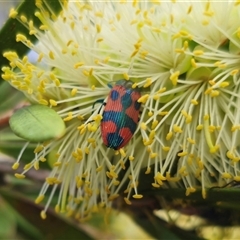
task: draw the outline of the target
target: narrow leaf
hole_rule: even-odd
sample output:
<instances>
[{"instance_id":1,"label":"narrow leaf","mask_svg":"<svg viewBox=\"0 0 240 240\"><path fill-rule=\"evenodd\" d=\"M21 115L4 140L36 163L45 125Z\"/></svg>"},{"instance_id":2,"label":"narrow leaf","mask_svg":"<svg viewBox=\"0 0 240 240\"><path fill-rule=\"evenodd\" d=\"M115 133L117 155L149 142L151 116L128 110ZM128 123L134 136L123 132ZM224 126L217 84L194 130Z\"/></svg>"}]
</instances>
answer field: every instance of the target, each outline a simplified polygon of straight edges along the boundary
<instances>
[{"instance_id":1,"label":"narrow leaf","mask_svg":"<svg viewBox=\"0 0 240 240\"><path fill-rule=\"evenodd\" d=\"M30 223L37 227L38 230L45 236L44 239L47 240L52 240L57 239L55 240L64 239L78 239L91 240L92 238L80 227L72 222L60 217L61 216L54 213L54 212L49 210L47 217L44 221L40 218L39 214L41 210L41 207L33 203L33 202L19 194L13 192L8 189L0 189L0 193L5 200L20 214Z\"/></svg>"},{"instance_id":2,"label":"narrow leaf","mask_svg":"<svg viewBox=\"0 0 240 240\"><path fill-rule=\"evenodd\" d=\"M7 65L8 65L8 60L2 56L5 51L13 50L11 51L16 51L20 57L21 57L26 54L29 50L30 49L23 44L19 42L16 42L16 34L20 33L26 36L30 41L34 43L38 39L33 35L29 35L29 31L26 27L22 25L23 24L16 19L14 19L10 18L5 24L1 30L0 31L0 67ZM17 9L18 15L19 16L23 15L29 20L33 20L34 18L34 26L39 27L41 23L40 22L34 15L37 9L34 0L30 1L26 0L21 3ZM47 1L48 6L50 7L55 14L57 14L60 12L61 8L60 2L56 0L54 1Z\"/></svg>"}]
</instances>

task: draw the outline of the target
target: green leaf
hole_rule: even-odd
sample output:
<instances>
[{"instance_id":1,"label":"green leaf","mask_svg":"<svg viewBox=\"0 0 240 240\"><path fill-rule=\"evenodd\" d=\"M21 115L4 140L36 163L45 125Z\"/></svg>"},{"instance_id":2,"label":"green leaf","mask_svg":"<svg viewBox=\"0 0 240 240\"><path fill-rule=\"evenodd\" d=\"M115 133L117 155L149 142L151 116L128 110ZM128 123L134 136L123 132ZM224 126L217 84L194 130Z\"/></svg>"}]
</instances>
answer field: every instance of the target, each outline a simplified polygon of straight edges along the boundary
<instances>
[{"instance_id":1,"label":"green leaf","mask_svg":"<svg viewBox=\"0 0 240 240\"><path fill-rule=\"evenodd\" d=\"M16 107L18 107L26 98L22 92L18 91L11 86L8 82L2 82L0 85L0 113L1 114L5 112L10 110L11 111ZM0 120L2 116L0 115Z\"/></svg>"},{"instance_id":2,"label":"green leaf","mask_svg":"<svg viewBox=\"0 0 240 240\"><path fill-rule=\"evenodd\" d=\"M13 50L11 51L16 51L19 56L21 57L25 55L29 50L30 49L20 42L16 42L16 34L20 33L26 36L30 41L34 43L38 39L33 35L29 35L29 30L21 23L16 19L14 19L10 18L5 24L1 30L0 31L0 67L7 65L8 65L8 60L2 56L5 51ZM19 16L23 15L29 20L34 20L34 26L38 27L42 24L41 23L34 15L37 9L34 0L28 1L30 0L26 0L21 3L17 9L18 15ZM54 0L56 1L47 1L47 4L56 15L60 12L61 8L61 6L58 0Z\"/></svg>"},{"instance_id":3,"label":"green leaf","mask_svg":"<svg viewBox=\"0 0 240 240\"><path fill-rule=\"evenodd\" d=\"M41 142L51 140L57 138L59 138L64 135L65 131L65 124L61 117L52 109L46 106L40 105L31 105L20 109L11 116L9 123L11 128L14 133L18 136L28 141L35 142Z\"/></svg>"},{"instance_id":4,"label":"green leaf","mask_svg":"<svg viewBox=\"0 0 240 240\"><path fill-rule=\"evenodd\" d=\"M14 215L9 212L9 208L1 198L0 201L0 223L1 221L0 228L0 239L14 239L15 235L16 227L16 220Z\"/></svg>"}]
</instances>

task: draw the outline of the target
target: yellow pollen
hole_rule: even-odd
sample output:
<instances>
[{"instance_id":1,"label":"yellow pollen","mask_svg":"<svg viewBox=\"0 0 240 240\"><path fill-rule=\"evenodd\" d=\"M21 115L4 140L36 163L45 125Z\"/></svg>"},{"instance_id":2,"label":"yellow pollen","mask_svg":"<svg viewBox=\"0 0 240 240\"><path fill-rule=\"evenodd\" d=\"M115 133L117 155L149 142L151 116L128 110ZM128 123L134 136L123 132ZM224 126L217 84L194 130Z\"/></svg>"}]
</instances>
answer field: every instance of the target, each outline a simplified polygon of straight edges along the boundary
<instances>
[{"instance_id":1,"label":"yellow pollen","mask_svg":"<svg viewBox=\"0 0 240 240\"><path fill-rule=\"evenodd\" d=\"M184 41L184 42L183 46L184 50L188 49L189 44L188 41Z\"/></svg>"},{"instance_id":2,"label":"yellow pollen","mask_svg":"<svg viewBox=\"0 0 240 240\"><path fill-rule=\"evenodd\" d=\"M192 144L195 144L197 142L195 140L191 138L187 138L187 141Z\"/></svg>"},{"instance_id":3,"label":"yellow pollen","mask_svg":"<svg viewBox=\"0 0 240 240\"><path fill-rule=\"evenodd\" d=\"M181 152L177 154L179 157L183 157L187 155L189 153L185 152Z\"/></svg>"},{"instance_id":4,"label":"yellow pollen","mask_svg":"<svg viewBox=\"0 0 240 240\"><path fill-rule=\"evenodd\" d=\"M203 25L205 26L209 24L209 20L206 20L206 19L202 21L202 25Z\"/></svg>"},{"instance_id":5,"label":"yellow pollen","mask_svg":"<svg viewBox=\"0 0 240 240\"><path fill-rule=\"evenodd\" d=\"M169 181L173 182L177 182L181 179L178 177L171 177L170 172L166 172L166 180Z\"/></svg>"},{"instance_id":6,"label":"yellow pollen","mask_svg":"<svg viewBox=\"0 0 240 240\"><path fill-rule=\"evenodd\" d=\"M16 162L12 165L12 169L15 170L17 170L19 166L19 164L20 163Z\"/></svg>"},{"instance_id":7,"label":"yellow pollen","mask_svg":"<svg viewBox=\"0 0 240 240\"><path fill-rule=\"evenodd\" d=\"M95 139L93 138L88 138L87 141L89 143L95 143Z\"/></svg>"},{"instance_id":8,"label":"yellow pollen","mask_svg":"<svg viewBox=\"0 0 240 240\"><path fill-rule=\"evenodd\" d=\"M110 179L117 178L118 177L117 173L116 173L112 170L109 171L111 172L107 171L106 174Z\"/></svg>"},{"instance_id":9,"label":"yellow pollen","mask_svg":"<svg viewBox=\"0 0 240 240\"><path fill-rule=\"evenodd\" d=\"M233 125L231 128L232 133L233 132L237 130L240 130L240 125Z\"/></svg>"},{"instance_id":10,"label":"yellow pollen","mask_svg":"<svg viewBox=\"0 0 240 240\"><path fill-rule=\"evenodd\" d=\"M139 21L135 19L131 21L130 24L131 25L133 25L137 23Z\"/></svg>"},{"instance_id":11,"label":"yellow pollen","mask_svg":"<svg viewBox=\"0 0 240 240\"><path fill-rule=\"evenodd\" d=\"M168 146L164 146L162 147L163 151L168 152L170 149L170 147ZM168 139L167 138L167 140L168 140Z\"/></svg>"},{"instance_id":12,"label":"yellow pollen","mask_svg":"<svg viewBox=\"0 0 240 240\"><path fill-rule=\"evenodd\" d=\"M194 99L190 99L192 100L190 102L194 105L198 105L198 101Z\"/></svg>"},{"instance_id":13,"label":"yellow pollen","mask_svg":"<svg viewBox=\"0 0 240 240\"><path fill-rule=\"evenodd\" d=\"M197 129L198 131L203 129L203 125L201 124L200 124L196 127L196 131Z\"/></svg>"},{"instance_id":14,"label":"yellow pollen","mask_svg":"<svg viewBox=\"0 0 240 240\"><path fill-rule=\"evenodd\" d=\"M187 11L187 14L190 14L192 10L192 5L190 5Z\"/></svg>"},{"instance_id":15,"label":"yellow pollen","mask_svg":"<svg viewBox=\"0 0 240 240\"><path fill-rule=\"evenodd\" d=\"M71 96L75 96L77 93L77 88L73 88L71 91Z\"/></svg>"},{"instance_id":16,"label":"yellow pollen","mask_svg":"<svg viewBox=\"0 0 240 240\"><path fill-rule=\"evenodd\" d=\"M227 172L223 173L222 174L222 178L228 179L232 179L232 175L229 173L225 173Z\"/></svg>"},{"instance_id":17,"label":"yellow pollen","mask_svg":"<svg viewBox=\"0 0 240 240\"><path fill-rule=\"evenodd\" d=\"M62 120L66 122L72 120L73 118L73 113L71 112L69 112L67 117Z\"/></svg>"},{"instance_id":18,"label":"yellow pollen","mask_svg":"<svg viewBox=\"0 0 240 240\"><path fill-rule=\"evenodd\" d=\"M202 161L198 161L198 165L201 171L202 170L204 169L204 165Z\"/></svg>"},{"instance_id":19,"label":"yellow pollen","mask_svg":"<svg viewBox=\"0 0 240 240\"><path fill-rule=\"evenodd\" d=\"M44 195L40 195L35 199L35 203L38 204L43 201L44 197Z\"/></svg>"},{"instance_id":20,"label":"yellow pollen","mask_svg":"<svg viewBox=\"0 0 240 240\"><path fill-rule=\"evenodd\" d=\"M10 52L6 52L2 55L5 57L10 61L14 61L19 59L19 57L17 53L16 52L8 51Z\"/></svg>"},{"instance_id":21,"label":"yellow pollen","mask_svg":"<svg viewBox=\"0 0 240 240\"><path fill-rule=\"evenodd\" d=\"M239 69L234 69L236 70L231 71L231 75L233 76L237 74L239 71Z\"/></svg>"},{"instance_id":22,"label":"yellow pollen","mask_svg":"<svg viewBox=\"0 0 240 240\"><path fill-rule=\"evenodd\" d=\"M240 5L240 0L236 0L234 5L236 6Z\"/></svg>"},{"instance_id":23,"label":"yellow pollen","mask_svg":"<svg viewBox=\"0 0 240 240\"><path fill-rule=\"evenodd\" d=\"M49 101L51 106L57 106L57 102L55 100L51 99Z\"/></svg>"},{"instance_id":24,"label":"yellow pollen","mask_svg":"<svg viewBox=\"0 0 240 240\"><path fill-rule=\"evenodd\" d=\"M94 116L93 119L94 121L99 122L102 120L102 115L98 114Z\"/></svg>"},{"instance_id":25,"label":"yellow pollen","mask_svg":"<svg viewBox=\"0 0 240 240\"><path fill-rule=\"evenodd\" d=\"M79 62L75 64L74 65L75 70L76 69L84 65L84 62Z\"/></svg>"},{"instance_id":26,"label":"yellow pollen","mask_svg":"<svg viewBox=\"0 0 240 240\"><path fill-rule=\"evenodd\" d=\"M129 75L127 73L123 73L123 76L125 80L129 80Z\"/></svg>"},{"instance_id":27,"label":"yellow pollen","mask_svg":"<svg viewBox=\"0 0 240 240\"><path fill-rule=\"evenodd\" d=\"M96 171L99 172L104 168L102 166L98 166L100 167L96 168Z\"/></svg>"},{"instance_id":28,"label":"yellow pollen","mask_svg":"<svg viewBox=\"0 0 240 240\"><path fill-rule=\"evenodd\" d=\"M190 34L186 31L182 30L178 33L180 33L180 35L184 36L188 36Z\"/></svg>"},{"instance_id":29,"label":"yellow pollen","mask_svg":"<svg viewBox=\"0 0 240 240\"><path fill-rule=\"evenodd\" d=\"M212 11L206 11L205 10L204 15L210 17L214 15L214 12Z\"/></svg>"},{"instance_id":30,"label":"yellow pollen","mask_svg":"<svg viewBox=\"0 0 240 240\"><path fill-rule=\"evenodd\" d=\"M153 112L149 111L148 114L149 117L153 116Z\"/></svg>"},{"instance_id":31,"label":"yellow pollen","mask_svg":"<svg viewBox=\"0 0 240 240\"><path fill-rule=\"evenodd\" d=\"M161 29L160 28L152 27L151 29L152 31L157 33L161 33Z\"/></svg>"},{"instance_id":32,"label":"yellow pollen","mask_svg":"<svg viewBox=\"0 0 240 240\"><path fill-rule=\"evenodd\" d=\"M149 139L154 139L155 135L155 131L153 130L150 132Z\"/></svg>"},{"instance_id":33,"label":"yellow pollen","mask_svg":"<svg viewBox=\"0 0 240 240\"><path fill-rule=\"evenodd\" d=\"M146 82L143 86L143 88L147 88L147 87L151 86L152 82L151 78L147 78L146 81Z\"/></svg>"},{"instance_id":34,"label":"yellow pollen","mask_svg":"<svg viewBox=\"0 0 240 240\"><path fill-rule=\"evenodd\" d=\"M44 149L45 148L41 145L39 145L34 149L34 153L38 153Z\"/></svg>"},{"instance_id":35,"label":"yellow pollen","mask_svg":"<svg viewBox=\"0 0 240 240\"><path fill-rule=\"evenodd\" d=\"M27 163L29 164L25 164L24 169L24 170L28 170L32 167L32 163Z\"/></svg>"},{"instance_id":36,"label":"yellow pollen","mask_svg":"<svg viewBox=\"0 0 240 240\"><path fill-rule=\"evenodd\" d=\"M150 174L151 172L151 168L149 167L147 167L147 171L146 169L145 174Z\"/></svg>"},{"instance_id":37,"label":"yellow pollen","mask_svg":"<svg viewBox=\"0 0 240 240\"><path fill-rule=\"evenodd\" d=\"M212 84L212 86L216 84L217 83L213 80L210 80L208 81L211 86Z\"/></svg>"},{"instance_id":38,"label":"yellow pollen","mask_svg":"<svg viewBox=\"0 0 240 240\"><path fill-rule=\"evenodd\" d=\"M216 153L219 149L219 145L215 145L215 146L210 147L210 153Z\"/></svg>"},{"instance_id":39,"label":"yellow pollen","mask_svg":"<svg viewBox=\"0 0 240 240\"><path fill-rule=\"evenodd\" d=\"M103 38L99 38L95 41L98 42L102 42L104 39Z\"/></svg>"},{"instance_id":40,"label":"yellow pollen","mask_svg":"<svg viewBox=\"0 0 240 240\"><path fill-rule=\"evenodd\" d=\"M136 199L140 199L143 198L143 195L139 194L134 194L136 195L131 196Z\"/></svg>"},{"instance_id":41,"label":"yellow pollen","mask_svg":"<svg viewBox=\"0 0 240 240\"><path fill-rule=\"evenodd\" d=\"M177 84L178 78L180 74L180 71L175 71L177 72L172 73L170 77L170 81L171 80L173 85L176 86Z\"/></svg>"},{"instance_id":42,"label":"yellow pollen","mask_svg":"<svg viewBox=\"0 0 240 240\"><path fill-rule=\"evenodd\" d=\"M48 105L48 101L44 99L40 99L39 102L40 104L48 106L46 105Z\"/></svg>"},{"instance_id":43,"label":"yellow pollen","mask_svg":"<svg viewBox=\"0 0 240 240\"><path fill-rule=\"evenodd\" d=\"M194 53L192 54L199 56L204 54L204 51L200 50L196 50L192 52Z\"/></svg>"},{"instance_id":44,"label":"yellow pollen","mask_svg":"<svg viewBox=\"0 0 240 240\"><path fill-rule=\"evenodd\" d=\"M15 19L18 14L18 12L13 8L11 8L9 13L9 17L14 19L14 17Z\"/></svg>"},{"instance_id":45,"label":"yellow pollen","mask_svg":"<svg viewBox=\"0 0 240 240\"><path fill-rule=\"evenodd\" d=\"M158 124L158 121L156 120L155 119L152 123L151 129L154 130Z\"/></svg>"},{"instance_id":46,"label":"yellow pollen","mask_svg":"<svg viewBox=\"0 0 240 240\"><path fill-rule=\"evenodd\" d=\"M138 50L139 50L140 46L141 48L141 43L137 42L139 43L134 44L135 49Z\"/></svg>"},{"instance_id":47,"label":"yellow pollen","mask_svg":"<svg viewBox=\"0 0 240 240\"><path fill-rule=\"evenodd\" d=\"M40 214L40 215L43 220L47 218L47 217L46 213L43 209Z\"/></svg>"},{"instance_id":48,"label":"yellow pollen","mask_svg":"<svg viewBox=\"0 0 240 240\"><path fill-rule=\"evenodd\" d=\"M133 57L138 53L139 49L135 49L137 50L134 50L130 56L132 58Z\"/></svg>"},{"instance_id":49,"label":"yellow pollen","mask_svg":"<svg viewBox=\"0 0 240 240\"><path fill-rule=\"evenodd\" d=\"M194 58L193 59L192 57L191 62L192 67L196 68L197 66L196 62Z\"/></svg>"},{"instance_id":50,"label":"yellow pollen","mask_svg":"<svg viewBox=\"0 0 240 240\"><path fill-rule=\"evenodd\" d=\"M181 127L175 124L174 123L173 130L175 133L182 133L182 131Z\"/></svg>"},{"instance_id":51,"label":"yellow pollen","mask_svg":"<svg viewBox=\"0 0 240 240\"><path fill-rule=\"evenodd\" d=\"M55 56L54 58L54 54L51 50L49 53L49 55L50 59L54 60Z\"/></svg>"},{"instance_id":52,"label":"yellow pollen","mask_svg":"<svg viewBox=\"0 0 240 240\"><path fill-rule=\"evenodd\" d=\"M134 157L133 156L129 156L129 160L132 161L134 160Z\"/></svg>"},{"instance_id":53,"label":"yellow pollen","mask_svg":"<svg viewBox=\"0 0 240 240\"><path fill-rule=\"evenodd\" d=\"M21 34L17 34L16 37L16 41L19 42L21 41L22 42L28 41L27 40L26 36L25 36Z\"/></svg>"},{"instance_id":54,"label":"yellow pollen","mask_svg":"<svg viewBox=\"0 0 240 240\"><path fill-rule=\"evenodd\" d=\"M168 111L162 111L158 113L160 116L164 116L168 114Z\"/></svg>"},{"instance_id":55,"label":"yellow pollen","mask_svg":"<svg viewBox=\"0 0 240 240\"><path fill-rule=\"evenodd\" d=\"M98 34L99 33L101 32L101 26L98 24L96 24L96 28Z\"/></svg>"},{"instance_id":56,"label":"yellow pollen","mask_svg":"<svg viewBox=\"0 0 240 240\"><path fill-rule=\"evenodd\" d=\"M112 201L117 198L118 198L119 194L116 194L109 196L108 200L111 201Z\"/></svg>"},{"instance_id":57,"label":"yellow pollen","mask_svg":"<svg viewBox=\"0 0 240 240\"><path fill-rule=\"evenodd\" d=\"M132 86L133 89L137 88L137 83L134 83Z\"/></svg>"},{"instance_id":58,"label":"yellow pollen","mask_svg":"<svg viewBox=\"0 0 240 240\"><path fill-rule=\"evenodd\" d=\"M160 89L156 92L160 94L161 93L165 92L166 91L166 87Z\"/></svg>"},{"instance_id":59,"label":"yellow pollen","mask_svg":"<svg viewBox=\"0 0 240 240\"><path fill-rule=\"evenodd\" d=\"M164 177L160 172L156 172L158 173L154 176L155 181L156 180L159 185L163 185L163 181L167 180L166 179L166 177Z\"/></svg>"},{"instance_id":60,"label":"yellow pollen","mask_svg":"<svg viewBox=\"0 0 240 240\"><path fill-rule=\"evenodd\" d=\"M60 208L59 204L57 204L54 209L56 213L60 213Z\"/></svg>"},{"instance_id":61,"label":"yellow pollen","mask_svg":"<svg viewBox=\"0 0 240 240\"><path fill-rule=\"evenodd\" d=\"M229 86L229 82L222 82L218 85L223 88L224 88L228 86Z\"/></svg>"},{"instance_id":62,"label":"yellow pollen","mask_svg":"<svg viewBox=\"0 0 240 240\"><path fill-rule=\"evenodd\" d=\"M43 157L41 157L38 159L42 162L46 162L47 159Z\"/></svg>"},{"instance_id":63,"label":"yellow pollen","mask_svg":"<svg viewBox=\"0 0 240 240\"><path fill-rule=\"evenodd\" d=\"M172 138L173 134L173 132L169 132L166 136L166 140L170 140Z\"/></svg>"},{"instance_id":64,"label":"yellow pollen","mask_svg":"<svg viewBox=\"0 0 240 240\"><path fill-rule=\"evenodd\" d=\"M146 123L143 122L142 121L140 125L141 129L146 130L147 128L147 127Z\"/></svg>"},{"instance_id":65,"label":"yellow pollen","mask_svg":"<svg viewBox=\"0 0 240 240\"><path fill-rule=\"evenodd\" d=\"M38 57L37 62L41 62L42 58L43 60L44 54L42 53L40 53Z\"/></svg>"},{"instance_id":66,"label":"yellow pollen","mask_svg":"<svg viewBox=\"0 0 240 240\"><path fill-rule=\"evenodd\" d=\"M210 94L211 97L214 97L219 96L220 92L217 90L212 90Z\"/></svg>"},{"instance_id":67,"label":"yellow pollen","mask_svg":"<svg viewBox=\"0 0 240 240\"><path fill-rule=\"evenodd\" d=\"M240 176L235 176L234 179L235 181L240 182Z\"/></svg>"},{"instance_id":68,"label":"yellow pollen","mask_svg":"<svg viewBox=\"0 0 240 240\"><path fill-rule=\"evenodd\" d=\"M126 204L131 205L132 204L130 200L129 199L125 197L124 200Z\"/></svg>"},{"instance_id":69,"label":"yellow pollen","mask_svg":"<svg viewBox=\"0 0 240 240\"><path fill-rule=\"evenodd\" d=\"M15 173L15 177L19 179L24 179L26 177L24 176L26 175L22 174Z\"/></svg>"},{"instance_id":70,"label":"yellow pollen","mask_svg":"<svg viewBox=\"0 0 240 240\"><path fill-rule=\"evenodd\" d=\"M213 88L211 87L207 89L204 93L205 94L210 94L213 90Z\"/></svg>"},{"instance_id":71,"label":"yellow pollen","mask_svg":"<svg viewBox=\"0 0 240 240\"><path fill-rule=\"evenodd\" d=\"M153 98L156 102L160 97L160 95L156 94L153 96Z\"/></svg>"},{"instance_id":72,"label":"yellow pollen","mask_svg":"<svg viewBox=\"0 0 240 240\"><path fill-rule=\"evenodd\" d=\"M178 171L179 174L183 174L185 172L186 168L186 166L182 166Z\"/></svg>"},{"instance_id":73,"label":"yellow pollen","mask_svg":"<svg viewBox=\"0 0 240 240\"><path fill-rule=\"evenodd\" d=\"M209 120L210 116L207 114L208 115L204 115L204 120L206 120L204 121Z\"/></svg>"},{"instance_id":74,"label":"yellow pollen","mask_svg":"<svg viewBox=\"0 0 240 240\"><path fill-rule=\"evenodd\" d=\"M118 186L120 183L120 181L115 181L113 182L114 186Z\"/></svg>"},{"instance_id":75,"label":"yellow pollen","mask_svg":"<svg viewBox=\"0 0 240 240\"><path fill-rule=\"evenodd\" d=\"M196 189L192 187L188 187L186 190L186 194L185 192L186 196L189 196L191 192L192 193L196 191Z\"/></svg>"},{"instance_id":76,"label":"yellow pollen","mask_svg":"<svg viewBox=\"0 0 240 240\"><path fill-rule=\"evenodd\" d=\"M153 158L157 157L157 153L151 153L149 157L152 158Z\"/></svg>"},{"instance_id":77,"label":"yellow pollen","mask_svg":"<svg viewBox=\"0 0 240 240\"><path fill-rule=\"evenodd\" d=\"M63 163L58 161L53 164L54 167L58 167L62 165L62 164Z\"/></svg>"},{"instance_id":78,"label":"yellow pollen","mask_svg":"<svg viewBox=\"0 0 240 240\"><path fill-rule=\"evenodd\" d=\"M175 52L178 53L184 53L184 50L182 49L175 49Z\"/></svg>"},{"instance_id":79,"label":"yellow pollen","mask_svg":"<svg viewBox=\"0 0 240 240\"><path fill-rule=\"evenodd\" d=\"M160 188L160 185L156 183L152 183L152 186L156 188Z\"/></svg>"},{"instance_id":80,"label":"yellow pollen","mask_svg":"<svg viewBox=\"0 0 240 240\"><path fill-rule=\"evenodd\" d=\"M186 123L190 123L192 120L192 116L188 114L185 110L183 110L181 111L182 115L186 118Z\"/></svg>"},{"instance_id":81,"label":"yellow pollen","mask_svg":"<svg viewBox=\"0 0 240 240\"><path fill-rule=\"evenodd\" d=\"M121 149L119 151L122 157L126 157L126 154L123 148L119 148Z\"/></svg>"},{"instance_id":82,"label":"yellow pollen","mask_svg":"<svg viewBox=\"0 0 240 240\"><path fill-rule=\"evenodd\" d=\"M215 131L216 129L216 127L212 125L210 125L209 128L209 132L211 132L211 133Z\"/></svg>"}]
</instances>

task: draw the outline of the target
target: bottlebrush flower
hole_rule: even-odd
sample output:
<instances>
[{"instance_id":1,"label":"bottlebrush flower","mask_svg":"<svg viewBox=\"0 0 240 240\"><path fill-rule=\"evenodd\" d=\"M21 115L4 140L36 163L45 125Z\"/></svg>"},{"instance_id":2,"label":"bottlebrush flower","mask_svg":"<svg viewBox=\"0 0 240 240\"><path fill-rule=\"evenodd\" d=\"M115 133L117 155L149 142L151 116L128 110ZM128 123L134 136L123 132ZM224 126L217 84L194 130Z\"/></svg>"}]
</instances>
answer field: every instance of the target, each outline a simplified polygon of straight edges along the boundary
<instances>
[{"instance_id":1,"label":"bottlebrush flower","mask_svg":"<svg viewBox=\"0 0 240 240\"><path fill-rule=\"evenodd\" d=\"M26 55L21 60L15 52L5 52L4 56L10 61L10 67L4 67L2 77L20 91L24 92L32 103L46 105L56 110L66 123L67 127L65 136L46 145L39 142L35 150L36 156L19 177L23 177L25 172L32 167L38 168L39 162L44 161L49 153L56 151L56 162L37 199L37 203L43 199L46 191L51 191L50 197L42 214L43 218L57 188L60 188L56 211L67 211L69 215L73 214L79 220L102 208L110 208L112 200L118 196L121 188L126 185L125 200L127 204L131 204L131 197L138 198L144 197L138 190L139 174L142 169L146 169L146 174L153 173L152 187L160 187L185 188L187 196L201 186L203 197L207 197L205 189L215 185L221 185L231 180L239 180L240 140L240 79L239 75L240 57L240 7L239 1L205 2L165 2L151 1L87 2L75 1L62 3L63 10L60 15L51 17L52 12L41 1L36 2L39 11L34 14L43 24L38 28L34 26L34 22L11 9L10 16L19 19L29 30L29 34L34 34L38 40L37 44L31 43L26 36L18 34L16 40L22 42L38 55L37 63L31 63ZM138 127L132 139L124 148L117 151L107 148L103 145L99 128L101 117L100 106L95 103L100 99L106 99L112 84L121 79L134 81L134 86L139 88L142 96L138 101L142 103L141 114Z\"/></svg>"}]
</instances>

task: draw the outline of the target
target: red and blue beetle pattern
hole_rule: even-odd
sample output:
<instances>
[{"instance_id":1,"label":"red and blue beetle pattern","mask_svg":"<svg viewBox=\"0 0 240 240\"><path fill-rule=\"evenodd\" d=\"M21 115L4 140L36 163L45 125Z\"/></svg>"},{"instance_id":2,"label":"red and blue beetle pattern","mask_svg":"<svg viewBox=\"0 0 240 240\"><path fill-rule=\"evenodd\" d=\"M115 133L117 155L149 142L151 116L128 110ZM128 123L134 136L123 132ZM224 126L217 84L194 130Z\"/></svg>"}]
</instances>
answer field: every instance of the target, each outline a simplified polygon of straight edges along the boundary
<instances>
[{"instance_id":1,"label":"red and blue beetle pattern","mask_svg":"<svg viewBox=\"0 0 240 240\"><path fill-rule=\"evenodd\" d=\"M133 135L137 127L139 119L139 113L141 105L137 100L142 96L138 88L132 88L133 82L129 80L119 80L113 87L110 92L103 112L101 124L101 133L104 144L108 147L117 150L125 146L129 142Z\"/></svg>"}]
</instances>

